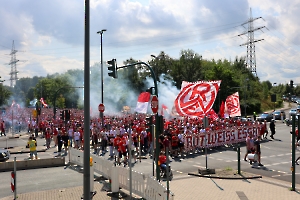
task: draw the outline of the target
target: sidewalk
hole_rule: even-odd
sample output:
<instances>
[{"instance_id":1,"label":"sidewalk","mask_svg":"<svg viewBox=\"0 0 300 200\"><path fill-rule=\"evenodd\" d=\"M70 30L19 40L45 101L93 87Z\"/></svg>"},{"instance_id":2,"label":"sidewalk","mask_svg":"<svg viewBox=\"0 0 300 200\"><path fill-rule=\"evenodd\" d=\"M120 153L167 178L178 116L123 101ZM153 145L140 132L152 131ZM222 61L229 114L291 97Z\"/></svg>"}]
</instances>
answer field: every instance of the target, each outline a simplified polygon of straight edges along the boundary
<instances>
[{"instance_id":1,"label":"sidewalk","mask_svg":"<svg viewBox=\"0 0 300 200\"><path fill-rule=\"evenodd\" d=\"M183 174L175 177L170 183L170 190L175 194L174 199L179 200L190 199L188 200L211 199L234 200L258 199L273 200L279 200L286 199L293 200L300 199L300 192L289 191L289 185L288 183L269 178L242 180L236 180L214 179L191 176ZM80 199L83 192L83 188L81 185L80 187L66 188L21 194L18 194L18 200L39 200L43 199L48 200L58 199L61 200ZM118 199L107 196L108 184L101 182L95 182L93 190L97 192L93 199L95 200ZM13 199L13 196L9 196L1 199L2 200L9 200ZM120 199L130 200L129 196ZM135 200L140 198L131 198Z\"/></svg>"}]
</instances>

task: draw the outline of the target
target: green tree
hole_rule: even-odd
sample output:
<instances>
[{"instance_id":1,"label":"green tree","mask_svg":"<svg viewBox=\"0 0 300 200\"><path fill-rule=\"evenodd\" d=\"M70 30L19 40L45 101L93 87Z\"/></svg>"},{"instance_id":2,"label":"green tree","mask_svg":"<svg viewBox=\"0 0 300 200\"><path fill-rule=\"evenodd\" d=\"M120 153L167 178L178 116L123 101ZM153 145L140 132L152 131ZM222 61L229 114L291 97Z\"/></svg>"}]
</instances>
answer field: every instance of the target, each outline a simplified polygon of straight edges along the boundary
<instances>
[{"instance_id":1,"label":"green tree","mask_svg":"<svg viewBox=\"0 0 300 200\"><path fill-rule=\"evenodd\" d=\"M3 84L0 84L0 106L4 106L8 104L8 100L9 100L12 94L12 92L10 91L8 86L4 86Z\"/></svg>"}]
</instances>

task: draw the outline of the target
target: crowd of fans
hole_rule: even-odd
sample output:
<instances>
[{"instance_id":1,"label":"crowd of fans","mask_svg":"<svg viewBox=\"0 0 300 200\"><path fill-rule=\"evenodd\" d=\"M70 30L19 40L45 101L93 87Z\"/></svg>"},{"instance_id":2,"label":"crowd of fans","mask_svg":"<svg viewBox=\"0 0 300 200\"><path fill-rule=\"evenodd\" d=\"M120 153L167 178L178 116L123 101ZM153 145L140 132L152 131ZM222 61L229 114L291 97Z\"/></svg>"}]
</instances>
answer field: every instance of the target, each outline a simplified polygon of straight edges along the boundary
<instances>
[{"instance_id":1,"label":"crowd of fans","mask_svg":"<svg viewBox=\"0 0 300 200\"><path fill-rule=\"evenodd\" d=\"M104 117L104 123L102 126L102 119L93 116L90 120L90 142L94 149L94 153L101 155L105 153L109 150L110 157L116 156L119 163L123 157L123 163L127 162L129 149L130 149L134 159L136 162L136 151L140 154L152 154L154 146L153 141L153 137L150 133L146 131L146 114L127 113L121 113L117 115ZM27 131L31 133L38 132L45 138L47 147L50 148L50 142L53 140L60 153L62 146L71 146L80 149L84 149L84 114L83 110L74 109L70 109L71 113L70 120L66 122L60 119L60 110L58 110L54 119L53 109L49 108L43 108L37 119L33 114L34 108L14 108L12 107L8 109L3 117L7 121L12 121L16 124L27 125ZM163 129L159 134L159 146L162 151L166 152L167 148L171 155L175 157L181 155L186 150L186 145L185 136L189 134L198 134L210 130L216 130L235 127L248 126L252 125L254 121L242 121L238 119L209 120L209 126L204 129L203 120L198 118L182 117L175 117L170 119L164 119L164 125ZM129 138L132 142L131 148L129 148Z\"/></svg>"}]
</instances>

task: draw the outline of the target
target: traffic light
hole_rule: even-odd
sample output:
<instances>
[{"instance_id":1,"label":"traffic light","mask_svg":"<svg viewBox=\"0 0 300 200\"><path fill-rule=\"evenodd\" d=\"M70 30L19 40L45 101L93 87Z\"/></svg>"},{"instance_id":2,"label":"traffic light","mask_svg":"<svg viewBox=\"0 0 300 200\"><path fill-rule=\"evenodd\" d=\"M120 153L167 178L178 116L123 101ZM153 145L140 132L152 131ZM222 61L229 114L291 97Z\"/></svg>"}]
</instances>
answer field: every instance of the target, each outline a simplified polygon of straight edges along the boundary
<instances>
[{"instance_id":1,"label":"traffic light","mask_svg":"<svg viewBox=\"0 0 300 200\"><path fill-rule=\"evenodd\" d=\"M290 80L290 88L293 88L293 80Z\"/></svg>"},{"instance_id":2,"label":"traffic light","mask_svg":"<svg viewBox=\"0 0 300 200\"><path fill-rule=\"evenodd\" d=\"M156 94L155 93L155 87L151 87L147 89L146 88L146 92L148 92L152 95Z\"/></svg>"},{"instance_id":3,"label":"traffic light","mask_svg":"<svg viewBox=\"0 0 300 200\"><path fill-rule=\"evenodd\" d=\"M65 119L65 111L63 110L64 111L60 111L60 119L63 120Z\"/></svg>"},{"instance_id":4,"label":"traffic light","mask_svg":"<svg viewBox=\"0 0 300 200\"><path fill-rule=\"evenodd\" d=\"M111 59L113 60L107 61L107 63L109 66L108 65L108 70L112 71L108 73L108 75L114 78L117 78L117 66L116 59Z\"/></svg>"},{"instance_id":5,"label":"traffic light","mask_svg":"<svg viewBox=\"0 0 300 200\"><path fill-rule=\"evenodd\" d=\"M65 116L65 121L69 121L70 119L70 113L71 115L70 110L64 110Z\"/></svg>"},{"instance_id":6,"label":"traffic light","mask_svg":"<svg viewBox=\"0 0 300 200\"><path fill-rule=\"evenodd\" d=\"M151 115L150 117L146 117L146 130L147 134L149 131L152 135L152 129L153 119Z\"/></svg>"},{"instance_id":7,"label":"traffic light","mask_svg":"<svg viewBox=\"0 0 300 200\"><path fill-rule=\"evenodd\" d=\"M158 126L157 130L159 133L160 134L164 132L164 119L162 115L158 115L157 117L158 117L157 127Z\"/></svg>"}]
</instances>

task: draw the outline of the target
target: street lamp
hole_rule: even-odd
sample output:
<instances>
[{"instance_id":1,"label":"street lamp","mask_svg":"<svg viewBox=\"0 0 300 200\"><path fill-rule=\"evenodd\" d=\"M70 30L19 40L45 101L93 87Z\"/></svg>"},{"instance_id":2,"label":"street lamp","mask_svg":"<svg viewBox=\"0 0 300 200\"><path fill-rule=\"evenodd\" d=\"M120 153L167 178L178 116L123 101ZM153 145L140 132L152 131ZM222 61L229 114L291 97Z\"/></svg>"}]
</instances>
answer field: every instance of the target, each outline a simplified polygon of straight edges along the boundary
<instances>
[{"instance_id":1,"label":"street lamp","mask_svg":"<svg viewBox=\"0 0 300 200\"><path fill-rule=\"evenodd\" d=\"M274 112L276 108L276 91L275 93L274 91L275 94L272 95L274 95L272 99L272 100L274 103ZM273 83L273 87L274 87L278 84L276 83L277 82ZM275 115L273 115L274 121L275 119Z\"/></svg>"},{"instance_id":2,"label":"street lamp","mask_svg":"<svg viewBox=\"0 0 300 200\"><path fill-rule=\"evenodd\" d=\"M101 38L100 50L101 62L101 101L102 105L104 103L103 86L103 54L102 41L102 37L103 33L107 30L106 29L102 29L102 30L97 32L97 34L100 34ZM100 117L102 120L102 127L104 127L104 121L103 112L100 112Z\"/></svg>"},{"instance_id":3,"label":"street lamp","mask_svg":"<svg viewBox=\"0 0 300 200\"><path fill-rule=\"evenodd\" d=\"M244 97L245 101L244 99L245 104L244 102L245 117L247 120L247 113L246 108L247 110L247 104L246 100L247 96L246 97L247 87L247 83L249 80L249 78L246 78L245 81L245 87L244 85L245 88L244 93Z\"/></svg>"},{"instance_id":4,"label":"street lamp","mask_svg":"<svg viewBox=\"0 0 300 200\"><path fill-rule=\"evenodd\" d=\"M2 106L3 102L3 82L6 80L0 80L0 83L2 83L1 90L1 100L0 98L1 102L0 100L0 106ZM1 75L0 77L1 79Z\"/></svg>"}]
</instances>

